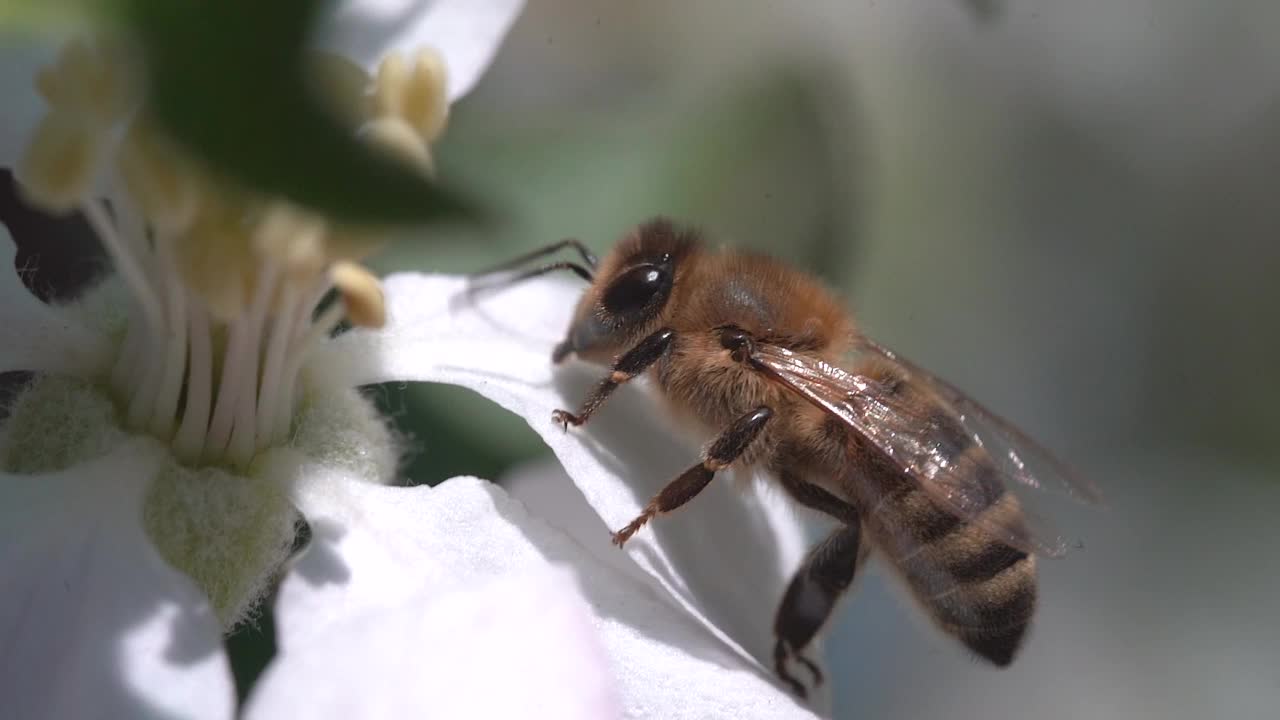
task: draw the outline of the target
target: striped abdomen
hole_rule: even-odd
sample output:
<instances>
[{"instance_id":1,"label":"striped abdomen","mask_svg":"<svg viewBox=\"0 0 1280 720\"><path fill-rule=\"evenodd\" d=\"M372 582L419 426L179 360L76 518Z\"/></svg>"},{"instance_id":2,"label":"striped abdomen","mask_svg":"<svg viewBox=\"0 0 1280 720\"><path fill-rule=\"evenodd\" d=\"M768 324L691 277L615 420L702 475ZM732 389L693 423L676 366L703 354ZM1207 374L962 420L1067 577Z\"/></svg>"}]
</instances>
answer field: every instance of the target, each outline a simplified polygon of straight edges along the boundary
<instances>
[{"instance_id":1,"label":"striped abdomen","mask_svg":"<svg viewBox=\"0 0 1280 720\"><path fill-rule=\"evenodd\" d=\"M963 520L932 501L919 485L878 455L865 465L862 493L871 535L888 560L899 570L917 599L945 631L961 640L969 649L998 666L1008 666L1017 652L1034 612L1037 592L1034 556L1005 544L969 521ZM932 431L951 434L956 454L968 456L972 496L979 498L980 517L1021 524L1021 511L1016 497L1006 491L990 458L982 448L971 441L954 419L936 419Z\"/></svg>"}]
</instances>

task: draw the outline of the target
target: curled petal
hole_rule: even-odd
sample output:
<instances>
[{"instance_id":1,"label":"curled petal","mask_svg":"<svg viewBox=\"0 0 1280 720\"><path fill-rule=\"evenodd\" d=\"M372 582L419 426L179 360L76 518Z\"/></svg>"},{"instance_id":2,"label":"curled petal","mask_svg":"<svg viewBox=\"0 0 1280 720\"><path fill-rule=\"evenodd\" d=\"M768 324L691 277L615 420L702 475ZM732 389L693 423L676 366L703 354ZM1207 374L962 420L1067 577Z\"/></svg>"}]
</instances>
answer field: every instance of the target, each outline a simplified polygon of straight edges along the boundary
<instances>
[{"instance_id":1,"label":"curled petal","mask_svg":"<svg viewBox=\"0 0 1280 720\"><path fill-rule=\"evenodd\" d=\"M163 450L149 440L128 441L108 456L57 473L24 475L0 474L0 641L0 692L7 718L130 718L162 715L197 718L230 718L234 709L234 686L222 647L219 626L203 596L188 579L164 563L141 528L142 497L159 464Z\"/></svg>"},{"instance_id":2,"label":"curled petal","mask_svg":"<svg viewBox=\"0 0 1280 720\"><path fill-rule=\"evenodd\" d=\"M493 484L470 478L454 478L435 488L398 488L355 483L315 468L297 475L295 501L312 525L313 542L281 585L277 608L278 635L283 661L362 625L364 618L385 614L393 619L418 602L420 614L433 613L433 603L446 601L461 589L473 597L504 586L505 578L546 576L548 563L569 565L577 573L583 595L594 611L592 626L608 657L605 672L615 681L625 717L680 720L713 717L754 718L814 718L812 714L757 670L752 662L724 645L709 629L639 579L595 559L580 545L532 515ZM491 693L526 692L520 679L494 670L510 667L503 661L463 654L452 671L489 675ZM535 660L553 667L573 666L590 651L578 628L557 643L542 643ZM512 629L506 641L522 658L543 631L529 626L543 621L514 596L506 601L522 627ZM394 670L401 682L430 682L429 676L408 678L436 649L426 649L415 635L398 646L389 638L379 652L414 653L418 659ZM554 686L556 692L581 693L578 699L607 697L596 671L574 683ZM479 713L434 713L439 717L488 717ZM472 697L475 707L488 708L486 697ZM555 717L559 715L525 712L519 717ZM548 609L551 627L564 619ZM467 614L458 614L460 627L470 627ZM359 684L338 686L359 693ZM510 627L495 615L489 622Z\"/></svg>"},{"instance_id":3,"label":"curled petal","mask_svg":"<svg viewBox=\"0 0 1280 720\"><path fill-rule=\"evenodd\" d=\"M328 346L321 363L355 384L398 380L444 382L468 387L525 418L550 446L591 507L604 520L597 537L582 539L587 546L614 553L605 528L616 529L633 520L657 489L698 460L692 444L669 433L655 415L652 400L636 388L621 388L589 425L567 433L550 419L553 409L575 407L604 370L575 365L555 370L550 360L553 346L563 337L578 291L553 281L534 281L495 293L467 296L464 279L413 274L389 275L384 284L388 305L387 325L377 334L353 330ZM730 649L752 659L761 675L772 678L772 617L791 572L798 566L804 546L799 521L774 494L736 491L728 473L710 485L689 507L653 522L628 543L626 552L644 571L644 580L704 623Z\"/></svg>"},{"instance_id":4,"label":"curled petal","mask_svg":"<svg viewBox=\"0 0 1280 720\"><path fill-rule=\"evenodd\" d=\"M322 41L326 47L350 57L372 74L381 59L394 49L411 52L431 47L442 56L446 70L448 99L451 103L469 92L491 62L508 30L522 9L524 0L345 0L335 8L328 36Z\"/></svg>"},{"instance_id":5,"label":"curled petal","mask_svg":"<svg viewBox=\"0 0 1280 720\"><path fill-rule=\"evenodd\" d=\"M16 247L7 229L0 226L0 325L10 340L0 345L0 372L28 370L66 374L82 377L91 377L105 369L109 358L109 346L104 337L82 326L67 312L41 302L24 285L15 266Z\"/></svg>"}]
</instances>

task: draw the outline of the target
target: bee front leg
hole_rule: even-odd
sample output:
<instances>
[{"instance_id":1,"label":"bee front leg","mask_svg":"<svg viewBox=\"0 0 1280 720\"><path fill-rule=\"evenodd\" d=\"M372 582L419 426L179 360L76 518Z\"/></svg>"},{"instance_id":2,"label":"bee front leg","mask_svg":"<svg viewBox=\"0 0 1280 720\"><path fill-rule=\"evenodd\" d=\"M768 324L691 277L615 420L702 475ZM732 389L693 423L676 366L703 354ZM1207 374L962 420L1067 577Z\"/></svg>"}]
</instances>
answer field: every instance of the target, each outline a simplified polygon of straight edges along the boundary
<instances>
[{"instance_id":1,"label":"bee front leg","mask_svg":"<svg viewBox=\"0 0 1280 720\"><path fill-rule=\"evenodd\" d=\"M712 442L701 462L683 473L654 496L639 516L625 527L613 534L613 542L620 547L636 532L654 516L675 510L691 500L707 486L716 472L730 465L740 457L760 434L773 414L772 408L761 406L741 417Z\"/></svg>"},{"instance_id":2,"label":"bee front leg","mask_svg":"<svg viewBox=\"0 0 1280 720\"><path fill-rule=\"evenodd\" d=\"M816 664L800 653L808 646L829 617L837 601L849 587L866 553L861 538L860 523L856 520L838 529L812 549L788 586L776 616L774 660L776 673L800 697L808 696L804 685L791 674L788 667L788 660L794 659L810 670L815 686L822 683L823 677Z\"/></svg>"},{"instance_id":3,"label":"bee front leg","mask_svg":"<svg viewBox=\"0 0 1280 720\"><path fill-rule=\"evenodd\" d=\"M579 426L585 423L588 419L617 387L635 378L649 368L669 350L675 337L675 332L668 328L662 328L646 337L630 350L619 357L614 363L611 373L596 386L576 414L561 408L552 412L552 419L567 430L569 425Z\"/></svg>"}]
</instances>

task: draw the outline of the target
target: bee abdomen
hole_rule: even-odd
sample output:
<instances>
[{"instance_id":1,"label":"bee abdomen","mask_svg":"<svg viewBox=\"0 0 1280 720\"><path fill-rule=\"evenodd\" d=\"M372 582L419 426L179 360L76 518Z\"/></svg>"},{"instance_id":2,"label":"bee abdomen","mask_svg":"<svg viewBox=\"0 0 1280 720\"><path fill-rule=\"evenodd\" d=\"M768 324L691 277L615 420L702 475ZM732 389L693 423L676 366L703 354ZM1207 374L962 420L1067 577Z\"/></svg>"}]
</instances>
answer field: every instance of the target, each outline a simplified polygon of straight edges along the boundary
<instances>
[{"instance_id":1,"label":"bee abdomen","mask_svg":"<svg viewBox=\"0 0 1280 720\"><path fill-rule=\"evenodd\" d=\"M942 628L957 637L971 650L996 665L1005 666L1011 662L1031 621L1036 606L1037 592L1034 557L1018 551L1007 553L997 550L995 546L1008 547L998 541L991 540L985 553L988 558L999 558L1005 567L987 579L964 582L955 581L951 588L924 601ZM943 564L954 567L953 563Z\"/></svg>"},{"instance_id":2,"label":"bee abdomen","mask_svg":"<svg viewBox=\"0 0 1280 720\"><path fill-rule=\"evenodd\" d=\"M1018 650L1034 613L1037 594L1034 556L1004 543L983 529L981 522L996 521L1006 525L1022 521L1018 500L993 478L973 478L990 488L986 506L971 522L960 519L933 501L919 487L897 494L884 508L879 523L884 530L883 540L914 595L941 628L958 639L973 652L998 666L1008 666ZM992 472L988 461L974 464L976 476ZM903 528L913 529L904 535Z\"/></svg>"}]
</instances>

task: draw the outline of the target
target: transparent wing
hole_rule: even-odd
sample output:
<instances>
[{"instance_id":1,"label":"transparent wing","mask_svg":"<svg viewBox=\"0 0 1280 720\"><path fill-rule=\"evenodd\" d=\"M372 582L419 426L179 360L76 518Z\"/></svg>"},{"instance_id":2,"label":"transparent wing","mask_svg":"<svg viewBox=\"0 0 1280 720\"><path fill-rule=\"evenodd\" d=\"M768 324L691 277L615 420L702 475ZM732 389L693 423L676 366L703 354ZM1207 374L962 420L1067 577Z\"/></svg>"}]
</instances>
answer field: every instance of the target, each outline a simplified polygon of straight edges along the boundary
<instances>
[{"instance_id":1,"label":"transparent wing","mask_svg":"<svg viewBox=\"0 0 1280 720\"><path fill-rule=\"evenodd\" d=\"M891 462L921 487L939 506L1018 549L1055 557L1065 553L1066 543L1024 504L1022 517L984 513L1006 485L1016 484L1031 488L1064 487L1070 497L1087 501L1097 500L1097 490L1074 474L1054 469L1067 467L1015 428L952 387L879 346L864 342L839 366L773 345L757 345L750 356L758 368L841 420L876 447ZM1042 474L1030 469L1042 465L1048 469Z\"/></svg>"},{"instance_id":2,"label":"transparent wing","mask_svg":"<svg viewBox=\"0 0 1280 720\"><path fill-rule=\"evenodd\" d=\"M1102 505L1102 494L1093 483L1021 430L951 384L870 339L863 339L861 347L865 352L898 366L916 381L929 385L933 392L945 400L958 415L960 422L969 429L973 436L1003 468L1004 477L1031 488L1064 495L1078 502L1093 505Z\"/></svg>"}]
</instances>

